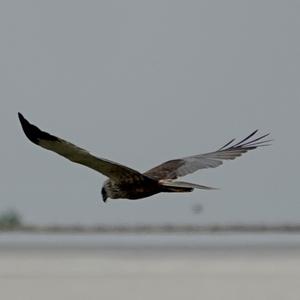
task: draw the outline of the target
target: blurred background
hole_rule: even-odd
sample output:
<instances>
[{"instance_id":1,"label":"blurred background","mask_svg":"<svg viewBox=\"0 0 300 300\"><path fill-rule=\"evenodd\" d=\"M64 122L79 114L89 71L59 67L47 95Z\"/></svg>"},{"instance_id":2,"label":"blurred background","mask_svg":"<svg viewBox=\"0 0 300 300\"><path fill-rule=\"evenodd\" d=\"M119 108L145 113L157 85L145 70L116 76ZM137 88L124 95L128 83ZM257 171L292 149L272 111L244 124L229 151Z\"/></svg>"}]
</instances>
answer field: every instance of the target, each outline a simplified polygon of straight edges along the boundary
<instances>
[{"instance_id":1,"label":"blurred background","mask_svg":"<svg viewBox=\"0 0 300 300\"><path fill-rule=\"evenodd\" d=\"M55 225L114 226L156 225L271 224L298 224L300 208L298 182L300 143L298 137L300 102L300 50L299 27L300 4L296 1L156 1L69 1L16 1L0 2L0 28L1 44L0 61L1 95L0 128L2 143L0 149L1 170L0 221L4 224ZM105 277L112 280L104 293L107 299L117 299L114 286L126 278L122 297L127 299L126 286L131 287L131 299L148 299L139 292L156 282L164 298L181 299L183 294L195 299L200 280L207 299L241 299L241 292L244 299L293 299L300 292L293 278L300 273L299 235L258 237L238 236L225 243L224 236L194 237L187 241L181 235L175 243L168 238L143 236L141 248L156 248L156 260L146 251L138 265L133 258L141 251L126 252L133 260L120 271L113 262L125 263L119 252L110 260L104 259L99 244L110 250L117 240L117 250L140 241L141 236L117 238L118 236L67 237L3 232L0 236L0 260L5 265L0 276L9 299L38 299L57 286L65 292L55 298L100 299L95 290ZM262 134L270 132L274 141L272 146L250 152L236 161L226 163L220 168L201 171L187 177L187 181L219 187L220 191L199 191L189 194L159 194L141 201L118 200L102 204L100 190L105 177L35 146L26 139L17 120L18 111L39 127L87 149L98 156L110 159L144 171L166 160L215 150L233 138L242 138L257 128ZM206 260L201 249L231 249L237 245L258 245L276 256L277 266L256 249L248 266L249 248L238 248L237 255L229 259L217 251L222 263L211 265L215 258ZM159 258L164 242L176 259L163 263ZM191 245L195 259L179 265L187 254L181 245ZM26 294L27 286L40 280L36 294ZM235 292L237 278L245 278L239 291ZM75 279L76 283L74 293L68 288ZM81 255L72 253L74 248L82 250ZM182 287L172 288L177 281L183 283ZM220 287L218 296L214 287L217 281ZM173 281L152 281L154 277ZM283 277L287 284L279 290ZM65 261L66 253L75 259ZM275 251L282 243L288 247ZM9 293L17 293L24 288L23 296ZM82 266L92 266L81 273ZM256 288L260 291L259 295L251 293ZM63 245L55 252L54 245ZM14 267L13 261L23 268ZM263 244L269 240L272 246ZM89 278L89 283L80 281Z\"/></svg>"}]
</instances>

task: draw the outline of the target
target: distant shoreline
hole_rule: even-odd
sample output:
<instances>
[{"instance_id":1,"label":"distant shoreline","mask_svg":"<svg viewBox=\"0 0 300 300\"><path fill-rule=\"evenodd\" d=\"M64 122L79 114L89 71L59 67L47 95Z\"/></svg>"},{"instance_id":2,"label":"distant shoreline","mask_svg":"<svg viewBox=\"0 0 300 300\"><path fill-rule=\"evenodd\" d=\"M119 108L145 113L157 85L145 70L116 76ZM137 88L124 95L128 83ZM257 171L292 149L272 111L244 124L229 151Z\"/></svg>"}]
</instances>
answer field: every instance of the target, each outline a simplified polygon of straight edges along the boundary
<instances>
[{"instance_id":1,"label":"distant shoreline","mask_svg":"<svg viewBox=\"0 0 300 300\"><path fill-rule=\"evenodd\" d=\"M180 225L166 224L160 225L93 225L89 226L77 225L35 225L5 226L0 226L0 232L17 232L40 233L78 233L87 234L94 233L105 234L122 233L126 234L131 233L141 234L152 233L196 233L200 234L213 233L300 233L300 224L225 224L203 225L184 224Z\"/></svg>"}]
</instances>

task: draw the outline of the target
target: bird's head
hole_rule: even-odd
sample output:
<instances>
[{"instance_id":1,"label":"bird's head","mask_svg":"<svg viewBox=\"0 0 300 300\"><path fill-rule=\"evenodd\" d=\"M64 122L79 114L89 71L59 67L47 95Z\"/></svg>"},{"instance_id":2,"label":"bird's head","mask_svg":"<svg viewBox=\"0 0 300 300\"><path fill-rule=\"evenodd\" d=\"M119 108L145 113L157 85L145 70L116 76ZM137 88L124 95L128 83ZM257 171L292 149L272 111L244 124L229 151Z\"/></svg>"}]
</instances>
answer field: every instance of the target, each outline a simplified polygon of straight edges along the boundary
<instances>
[{"instance_id":1,"label":"bird's head","mask_svg":"<svg viewBox=\"0 0 300 300\"><path fill-rule=\"evenodd\" d=\"M103 203L104 202L106 202L108 197L107 192L105 186L105 184L102 188L101 192L102 196Z\"/></svg>"}]
</instances>

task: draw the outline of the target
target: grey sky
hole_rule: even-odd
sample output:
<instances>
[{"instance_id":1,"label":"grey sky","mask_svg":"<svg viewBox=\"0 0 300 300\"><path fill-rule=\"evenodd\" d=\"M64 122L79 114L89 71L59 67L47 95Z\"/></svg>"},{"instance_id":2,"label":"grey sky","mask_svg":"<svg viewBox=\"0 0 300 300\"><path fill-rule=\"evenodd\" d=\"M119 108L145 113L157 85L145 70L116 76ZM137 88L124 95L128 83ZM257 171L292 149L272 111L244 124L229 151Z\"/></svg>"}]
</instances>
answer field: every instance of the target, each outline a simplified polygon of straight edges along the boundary
<instances>
[{"instance_id":1,"label":"grey sky","mask_svg":"<svg viewBox=\"0 0 300 300\"><path fill-rule=\"evenodd\" d=\"M0 211L15 207L28 221L36 223L121 223L158 222L163 223L252 222L299 221L300 211L299 188L299 163L300 61L300 3L295 1L118 1L1 1L0 9L1 52L0 56L1 98L1 194ZM100 190L105 177L86 168L72 164L54 154L33 145L24 137L17 119L18 110L41 128L73 142L96 154L128 165L139 170L145 170L168 159L214 150L233 137L241 138L258 128L265 132L272 131L274 146L254 151L217 169L201 171L186 178L197 183L221 187L220 191L197 191L191 194L166 195L162 194L137 202L124 200L101 203ZM198 215L192 214L191 207L198 203L204 204L204 212Z\"/></svg>"}]
</instances>

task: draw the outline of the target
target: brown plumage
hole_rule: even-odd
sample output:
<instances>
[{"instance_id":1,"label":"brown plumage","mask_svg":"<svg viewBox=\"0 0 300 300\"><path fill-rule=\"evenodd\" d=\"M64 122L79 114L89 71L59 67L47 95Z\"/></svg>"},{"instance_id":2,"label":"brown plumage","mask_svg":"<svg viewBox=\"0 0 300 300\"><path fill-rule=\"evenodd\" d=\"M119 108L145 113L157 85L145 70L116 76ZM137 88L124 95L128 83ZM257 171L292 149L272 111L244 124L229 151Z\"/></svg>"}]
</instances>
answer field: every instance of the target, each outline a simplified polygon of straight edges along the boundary
<instances>
[{"instance_id":1,"label":"brown plumage","mask_svg":"<svg viewBox=\"0 0 300 300\"><path fill-rule=\"evenodd\" d=\"M196 188L210 190L215 188L196 184L174 180L178 178L194 172L200 169L210 168L214 168L222 164L224 160L232 160L246 152L268 144L271 140L265 138L270 134L267 134L254 138L257 130L252 133L238 143L234 143L234 139L229 142L218 150L213 152L176 159L165 162L143 173L137 171L128 167L112 161L94 156L87 151L75 145L41 130L37 127L31 124L19 113L18 115L24 132L30 141L46 149L57 153L73 162L83 165L101 173L109 178L103 183L102 192L103 201L105 202L107 198L118 199L116 198L141 199L162 192L191 192Z\"/></svg>"}]
</instances>

